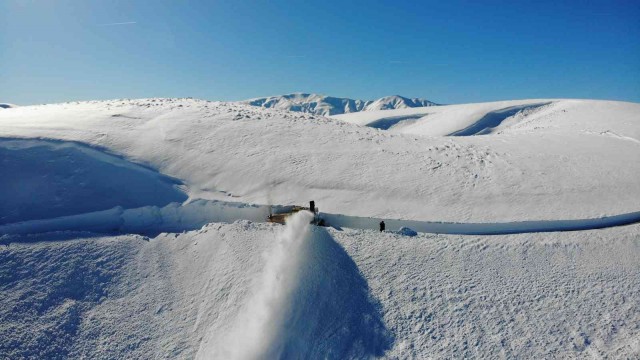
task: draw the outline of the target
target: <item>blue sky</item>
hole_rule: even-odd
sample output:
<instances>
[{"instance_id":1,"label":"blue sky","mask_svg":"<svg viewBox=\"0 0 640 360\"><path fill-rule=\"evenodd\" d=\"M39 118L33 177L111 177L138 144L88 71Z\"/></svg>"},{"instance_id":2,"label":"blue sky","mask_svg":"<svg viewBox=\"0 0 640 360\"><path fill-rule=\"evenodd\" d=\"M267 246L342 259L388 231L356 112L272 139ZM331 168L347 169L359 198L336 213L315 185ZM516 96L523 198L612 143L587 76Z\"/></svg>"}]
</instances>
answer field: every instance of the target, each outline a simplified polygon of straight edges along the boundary
<instances>
[{"instance_id":1,"label":"blue sky","mask_svg":"<svg viewBox=\"0 0 640 360\"><path fill-rule=\"evenodd\" d=\"M29 104L75 100L152 97L193 97L214 100L233 100L303 91L346 97L368 99L394 94L425 98L445 104L528 98L594 98L640 102L640 1L346 1L232 1L0 0L0 102Z\"/></svg>"}]
</instances>

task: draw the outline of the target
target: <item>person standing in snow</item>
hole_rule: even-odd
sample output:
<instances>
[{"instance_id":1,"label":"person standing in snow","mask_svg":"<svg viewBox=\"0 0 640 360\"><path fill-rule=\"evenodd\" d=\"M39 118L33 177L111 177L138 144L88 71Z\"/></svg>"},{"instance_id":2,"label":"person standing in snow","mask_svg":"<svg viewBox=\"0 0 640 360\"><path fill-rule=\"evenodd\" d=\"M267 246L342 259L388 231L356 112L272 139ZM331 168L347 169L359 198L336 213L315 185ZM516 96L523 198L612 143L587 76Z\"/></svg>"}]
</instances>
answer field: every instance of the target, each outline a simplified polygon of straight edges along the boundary
<instances>
[{"instance_id":1,"label":"person standing in snow","mask_svg":"<svg viewBox=\"0 0 640 360\"><path fill-rule=\"evenodd\" d=\"M386 231L385 230L385 225L384 221L381 221L379 225L380 227L380 232Z\"/></svg>"}]
</instances>

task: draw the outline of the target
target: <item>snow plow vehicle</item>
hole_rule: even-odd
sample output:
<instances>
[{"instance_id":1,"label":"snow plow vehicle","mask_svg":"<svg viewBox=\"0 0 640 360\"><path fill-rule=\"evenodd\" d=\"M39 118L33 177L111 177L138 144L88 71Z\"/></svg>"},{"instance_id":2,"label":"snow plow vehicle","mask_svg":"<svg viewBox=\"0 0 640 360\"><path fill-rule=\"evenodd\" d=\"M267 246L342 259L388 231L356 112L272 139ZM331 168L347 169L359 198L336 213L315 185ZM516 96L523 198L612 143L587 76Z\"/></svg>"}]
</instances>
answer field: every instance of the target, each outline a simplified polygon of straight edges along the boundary
<instances>
[{"instance_id":1,"label":"snow plow vehicle","mask_svg":"<svg viewBox=\"0 0 640 360\"><path fill-rule=\"evenodd\" d=\"M297 205L282 208L276 213L272 213L272 209L270 207L270 213L268 217L268 222L281 224L284 225L288 217L292 215L301 211L311 211L314 215L313 219L310 224L321 226L325 226L324 220L320 217L319 213L318 208L315 207L315 202L310 200L310 206L308 207L297 206Z\"/></svg>"}]
</instances>

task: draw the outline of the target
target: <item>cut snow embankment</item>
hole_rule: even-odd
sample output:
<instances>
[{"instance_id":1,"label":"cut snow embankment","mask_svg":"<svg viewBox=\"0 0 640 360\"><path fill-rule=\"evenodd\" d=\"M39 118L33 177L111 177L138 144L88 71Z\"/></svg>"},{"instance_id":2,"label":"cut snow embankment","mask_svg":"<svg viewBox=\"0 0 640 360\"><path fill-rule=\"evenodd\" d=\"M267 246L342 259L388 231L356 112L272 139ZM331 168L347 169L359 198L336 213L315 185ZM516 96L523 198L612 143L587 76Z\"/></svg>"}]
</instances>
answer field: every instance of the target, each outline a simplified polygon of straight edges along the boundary
<instances>
[{"instance_id":1,"label":"cut snow embankment","mask_svg":"<svg viewBox=\"0 0 640 360\"><path fill-rule=\"evenodd\" d=\"M407 227L418 232L446 234L475 235L497 235L542 232L577 231L628 225L640 222L640 211L631 213L590 219L531 221L496 223L461 223L433 222L409 220L372 218L350 216L334 214L322 214L328 224L340 228L364 229L375 230L379 228L380 221L384 221L388 229L396 229Z\"/></svg>"},{"instance_id":2,"label":"cut snow embankment","mask_svg":"<svg viewBox=\"0 0 640 360\"><path fill-rule=\"evenodd\" d=\"M154 235L164 232L176 232L196 230L209 223L218 222L230 223L239 220L247 220L255 222L266 222L270 211L279 212L288 212L291 206L269 206L227 202L200 199L186 204L173 203L163 207L149 206L131 209L116 207L108 210L48 219L43 219L0 225L0 235L33 234L60 231L87 231L101 233L130 233L148 235ZM474 235L498 235L524 233L570 231L597 229L627 225L640 222L640 211L612 216L589 219L535 221L493 223L462 223L436 222L351 216L339 214L322 213L319 215L327 225L337 228L365 229L377 230L381 221L385 222L387 229L400 229L404 227L417 232L428 233Z\"/></svg>"},{"instance_id":3,"label":"cut snow embankment","mask_svg":"<svg viewBox=\"0 0 640 360\"><path fill-rule=\"evenodd\" d=\"M184 205L173 203L163 207L148 206L134 209L125 209L121 207L117 207L107 210L49 219L43 219L0 225L0 234L30 234L60 231L88 231L100 233L118 233L157 234L161 232L178 232L198 229L210 222L225 222L229 223L239 220L249 220L259 222L266 221L268 214L269 208L265 206L256 206L241 204L202 200L198 200Z\"/></svg>"}]
</instances>

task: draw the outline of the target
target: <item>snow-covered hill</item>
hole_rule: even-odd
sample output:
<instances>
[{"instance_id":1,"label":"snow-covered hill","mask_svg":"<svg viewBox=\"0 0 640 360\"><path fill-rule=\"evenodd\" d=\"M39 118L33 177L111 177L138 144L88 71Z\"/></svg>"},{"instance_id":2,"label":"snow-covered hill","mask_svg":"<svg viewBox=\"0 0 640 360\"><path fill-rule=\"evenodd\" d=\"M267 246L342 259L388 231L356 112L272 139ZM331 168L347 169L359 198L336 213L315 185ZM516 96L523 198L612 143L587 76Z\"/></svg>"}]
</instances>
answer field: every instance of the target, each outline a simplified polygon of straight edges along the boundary
<instances>
[{"instance_id":1,"label":"snow-covered hill","mask_svg":"<svg viewBox=\"0 0 640 360\"><path fill-rule=\"evenodd\" d=\"M637 358L640 354L640 262L640 225L596 231L496 236L421 235L410 237L373 231L289 227L244 221L231 224L212 223L196 231L161 234L150 239L137 235L112 236L67 232L6 238L0 246L0 352L0 358L199 359L296 358L360 359L378 356L391 359L510 358Z\"/></svg>"},{"instance_id":2,"label":"snow-covered hill","mask_svg":"<svg viewBox=\"0 0 640 360\"><path fill-rule=\"evenodd\" d=\"M349 215L434 221L473 222L499 222L535 220L580 219L638 211L634 194L640 194L640 104L582 100L539 100L487 103L358 113L342 122L308 114L260 108L236 103L224 103L185 99L145 99L77 103L21 107L0 113L0 136L6 138L40 138L79 143L152 169L181 182L190 199L204 198L258 204L304 204L314 198L322 211ZM487 116L514 107L527 108L507 118L496 127L500 131L481 136L441 136L466 129ZM45 168L31 166L25 151L28 146L2 140L1 145L15 172L25 168L40 172ZM382 113L385 121L394 116L420 116L401 127L395 126L385 130L359 125L378 121ZM51 217L60 213L64 197L51 191L46 203ZM0 196L7 198L18 196L8 185L20 176L0 177ZM72 173L64 176L80 179L79 174ZM111 204L103 203L103 209L111 208Z\"/></svg>"},{"instance_id":3,"label":"snow-covered hill","mask_svg":"<svg viewBox=\"0 0 640 360\"><path fill-rule=\"evenodd\" d=\"M623 138L628 135L627 140L640 139L640 129L638 125L638 104L621 102L584 100L533 99L443 106L385 111L376 111L332 116L332 118L362 126L387 130L397 133L431 136L462 136L495 134L502 135L521 135L546 133L553 134L576 135L599 131L604 135Z\"/></svg>"},{"instance_id":4,"label":"snow-covered hill","mask_svg":"<svg viewBox=\"0 0 640 360\"><path fill-rule=\"evenodd\" d=\"M309 113L320 115L331 115L351 113L363 111L368 111L433 106L437 104L427 100L415 98L411 99L396 95L384 97L373 101L356 100L345 98L338 98L315 94L298 93L246 100L241 102L254 106Z\"/></svg>"},{"instance_id":5,"label":"snow-covered hill","mask_svg":"<svg viewBox=\"0 0 640 360\"><path fill-rule=\"evenodd\" d=\"M437 233L504 234L530 229L557 230L594 228L594 224L628 224L640 214L640 104L606 101L542 99L362 112L332 117L241 104L184 99L141 99L84 102L19 107L0 113L0 358L232 358L527 358L640 357L640 267L640 224L586 231L500 235L415 234L397 229L403 225ZM300 213L285 226L265 223L269 205L302 205L313 199L335 228L309 226L309 213ZM380 218L388 219L388 232L371 230Z\"/></svg>"}]
</instances>

